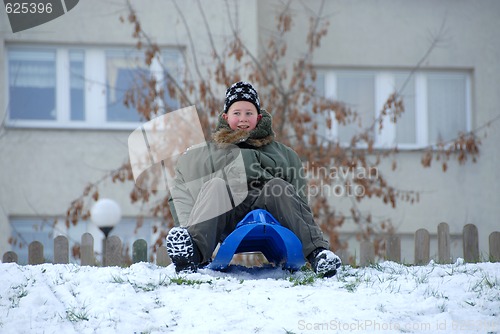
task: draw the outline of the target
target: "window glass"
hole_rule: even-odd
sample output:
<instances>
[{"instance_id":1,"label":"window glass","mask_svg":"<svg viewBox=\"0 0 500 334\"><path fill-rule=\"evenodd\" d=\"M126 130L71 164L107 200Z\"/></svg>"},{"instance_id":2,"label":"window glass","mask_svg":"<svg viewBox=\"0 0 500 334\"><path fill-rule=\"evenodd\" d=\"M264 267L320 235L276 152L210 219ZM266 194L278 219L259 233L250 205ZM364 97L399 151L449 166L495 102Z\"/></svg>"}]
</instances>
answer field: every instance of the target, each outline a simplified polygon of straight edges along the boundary
<instances>
[{"instance_id":1,"label":"window glass","mask_svg":"<svg viewBox=\"0 0 500 334\"><path fill-rule=\"evenodd\" d=\"M18 264L28 264L28 248L30 243L34 241L38 241L42 243L43 247L45 262L53 262L53 225L51 222L38 220L26 219L16 219L11 221L12 233L12 239L15 241L11 249L18 255Z\"/></svg>"},{"instance_id":2,"label":"window glass","mask_svg":"<svg viewBox=\"0 0 500 334\"><path fill-rule=\"evenodd\" d=\"M180 52L177 50L169 50L162 53L162 62L163 68L167 73L160 74L155 72L154 75L158 78L163 77L163 80L159 82L164 89L164 94L163 99L165 102L167 107L172 110L179 109L180 105L178 100L176 96L170 96L168 86L169 80L169 76L178 79L182 77L183 68L182 65L182 58ZM179 83L182 85L182 82Z\"/></svg>"},{"instance_id":3,"label":"window glass","mask_svg":"<svg viewBox=\"0 0 500 334\"><path fill-rule=\"evenodd\" d=\"M70 67L70 101L71 115L70 117L72 121L85 121L85 91L84 86L85 82L84 77L84 51L69 51Z\"/></svg>"},{"instance_id":4,"label":"window glass","mask_svg":"<svg viewBox=\"0 0 500 334\"><path fill-rule=\"evenodd\" d=\"M70 263L76 263L80 261L72 256L72 250L75 244L81 244L81 239L83 234L88 232L94 235L94 251L98 253L102 251L101 245L103 236L99 230L90 221L81 221L75 226L71 225L68 230L64 225L64 220L62 219L56 224L51 220L32 218L17 218L11 219L12 237L14 241L11 248L18 256L18 264L28 264L28 248L30 243L34 241L38 241L42 243L43 247L45 262L53 262L54 256L54 238L58 235L64 235L68 238L70 255L69 260ZM145 239L149 248L155 240L152 239L152 220L145 220L141 227L137 227L137 223L135 219L129 218L123 218L121 222L113 228L109 236L116 235L122 240L123 252L130 260L132 257L132 251L133 243L139 239Z\"/></svg>"},{"instance_id":5,"label":"window glass","mask_svg":"<svg viewBox=\"0 0 500 334\"><path fill-rule=\"evenodd\" d=\"M328 130L326 122L327 122L327 112L320 112L312 117L316 118L315 119L317 126L317 134L320 136L320 142L322 138L328 138ZM315 94L318 96L326 96L325 83L325 74L318 71L315 83L315 90L316 88ZM309 110L312 110L312 103L310 103L308 107Z\"/></svg>"},{"instance_id":6,"label":"window glass","mask_svg":"<svg viewBox=\"0 0 500 334\"><path fill-rule=\"evenodd\" d=\"M410 76L410 72L397 72L395 75L395 89L403 99L404 111L397 120L396 127L396 143L401 144L416 144L417 139L416 134L416 125L415 102L415 76Z\"/></svg>"},{"instance_id":7,"label":"window glass","mask_svg":"<svg viewBox=\"0 0 500 334\"><path fill-rule=\"evenodd\" d=\"M152 230L152 220L147 220L143 222L142 226L138 227L136 219L124 218L120 223L115 226L109 235L114 235L119 236L122 242L122 246L123 254L126 254L131 260L132 256L133 243L139 239L144 239L147 243L149 248L151 246Z\"/></svg>"},{"instance_id":8,"label":"window glass","mask_svg":"<svg viewBox=\"0 0 500 334\"><path fill-rule=\"evenodd\" d=\"M446 142L457 137L458 133L466 130L466 94L466 75L459 73L429 73L427 76L427 94L428 124L429 144L435 144L441 142Z\"/></svg>"},{"instance_id":9,"label":"window glass","mask_svg":"<svg viewBox=\"0 0 500 334\"><path fill-rule=\"evenodd\" d=\"M18 50L14 49L8 51L9 94L9 118L12 120L56 120L56 55L55 51L49 50Z\"/></svg>"},{"instance_id":10,"label":"window glass","mask_svg":"<svg viewBox=\"0 0 500 334\"><path fill-rule=\"evenodd\" d=\"M107 107L107 121L112 122L140 122L141 118L137 111L133 108L129 108L124 105L124 100L127 93L131 88L141 88L144 83L144 79L149 77L149 71L144 62L142 53L138 52L113 50L106 52Z\"/></svg>"},{"instance_id":11,"label":"window glass","mask_svg":"<svg viewBox=\"0 0 500 334\"><path fill-rule=\"evenodd\" d=\"M345 125L339 125L338 130L339 141L345 143L349 143L351 139L355 134L359 133L372 124L374 117L375 95L375 77L374 73L362 71L339 71L337 74L337 99L345 103L354 111L358 114L358 118L355 122Z\"/></svg>"}]
</instances>

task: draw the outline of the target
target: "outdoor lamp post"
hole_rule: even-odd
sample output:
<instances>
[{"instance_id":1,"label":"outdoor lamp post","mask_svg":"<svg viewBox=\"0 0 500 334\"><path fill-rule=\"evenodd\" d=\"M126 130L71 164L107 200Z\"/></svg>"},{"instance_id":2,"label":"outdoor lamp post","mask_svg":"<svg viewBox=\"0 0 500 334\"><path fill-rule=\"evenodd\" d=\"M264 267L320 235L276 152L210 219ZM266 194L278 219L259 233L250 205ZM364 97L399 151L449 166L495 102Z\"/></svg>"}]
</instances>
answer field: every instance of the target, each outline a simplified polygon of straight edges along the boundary
<instances>
[{"instance_id":1,"label":"outdoor lamp post","mask_svg":"<svg viewBox=\"0 0 500 334\"><path fill-rule=\"evenodd\" d=\"M103 265L105 265L105 258L106 242L109 234L114 227L120 222L121 218L121 209L117 202L111 199L106 198L98 200L91 209L91 219L94 224L104 233L105 237L103 241L103 248L102 252L103 256Z\"/></svg>"}]
</instances>

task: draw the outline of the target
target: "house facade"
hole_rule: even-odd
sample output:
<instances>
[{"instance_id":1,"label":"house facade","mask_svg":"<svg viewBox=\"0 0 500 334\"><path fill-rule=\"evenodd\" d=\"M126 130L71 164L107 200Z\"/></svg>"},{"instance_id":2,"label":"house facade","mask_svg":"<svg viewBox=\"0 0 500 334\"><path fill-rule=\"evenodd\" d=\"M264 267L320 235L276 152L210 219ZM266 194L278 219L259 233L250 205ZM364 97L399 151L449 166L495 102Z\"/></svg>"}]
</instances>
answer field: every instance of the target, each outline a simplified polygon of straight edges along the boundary
<instances>
[{"instance_id":1,"label":"house facade","mask_svg":"<svg viewBox=\"0 0 500 334\"><path fill-rule=\"evenodd\" d=\"M500 173L500 132L498 83L500 79L500 2L493 0L403 1L399 0L315 1L304 3L292 1L290 7L294 20L287 42L290 54L300 54L304 48L310 13L322 7L331 25L312 61L318 70L317 88L320 94L349 103L358 113L365 124L376 117L388 96L396 89L404 96L406 110L398 125L387 123L383 132L375 134L377 148L383 150L396 144L401 152L379 168L397 189L419 191L419 202L412 204L400 201L394 209L378 200L364 201L358 205L362 212L370 212L375 219L391 219L397 233L402 235L402 261L413 262L413 233L420 228L428 228L432 238L431 256L435 255L435 237L440 221L450 224L453 258L462 257L460 233L464 225L472 223L478 227L480 253L487 259L489 233L499 229L500 199L496 186ZM128 160L127 138L142 123L137 113L123 106L124 91L134 83L134 72L155 70L155 63L146 68L142 53L136 50L132 25L127 22L127 1L85 0L59 18L28 30L12 33L6 11L0 10L0 116L3 121L0 136L0 253L15 249L25 259L28 243L36 239L46 244L46 257L50 260L52 239L59 234L68 235L72 243L78 242L81 233L90 232L98 239L103 235L90 221L68 228L64 225L66 211L72 201L80 196L88 182L95 182ZM245 1L175 2L151 1L130 1L143 27L161 48L161 58L171 74L180 76L192 63L194 54L202 69L210 64L210 44L199 5L203 9L216 45L222 49L233 24L237 27L248 48L256 55L264 50L267 37L274 27L281 2L258 0ZM445 173L439 163L425 169L421 163L424 149L440 141L450 141L460 132L478 130L482 142L478 162L450 162ZM129 193L133 184L116 184L106 179L101 186L100 198L113 198L122 208L122 222L112 231L129 243L139 237L153 242L152 226L161 223L149 217L137 232L135 226L136 217L148 208L130 204ZM341 230L341 238L349 242L349 253L357 255L356 225L347 219ZM331 129L322 128L323 135L333 140L346 141L356 129L334 125ZM350 198L331 196L331 203L347 215L350 207Z\"/></svg>"}]
</instances>

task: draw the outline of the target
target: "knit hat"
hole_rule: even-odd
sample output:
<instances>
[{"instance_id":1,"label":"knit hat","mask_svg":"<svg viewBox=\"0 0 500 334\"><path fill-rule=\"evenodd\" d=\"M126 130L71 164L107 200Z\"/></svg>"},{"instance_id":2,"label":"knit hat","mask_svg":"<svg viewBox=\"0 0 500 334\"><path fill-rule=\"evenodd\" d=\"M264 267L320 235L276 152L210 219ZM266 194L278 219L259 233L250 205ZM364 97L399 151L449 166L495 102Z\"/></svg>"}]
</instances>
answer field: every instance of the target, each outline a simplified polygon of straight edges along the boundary
<instances>
[{"instance_id":1,"label":"knit hat","mask_svg":"<svg viewBox=\"0 0 500 334\"><path fill-rule=\"evenodd\" d=\"M260 113L260 101L257 92L251 84L247 82L239 82L235 83L230 87L226 90L226 94L224 108L224 113L228 113L227 112L232 104L238 101L247 101L252 103L256 108L259 115Z\"/></svg>"}]
</instances>

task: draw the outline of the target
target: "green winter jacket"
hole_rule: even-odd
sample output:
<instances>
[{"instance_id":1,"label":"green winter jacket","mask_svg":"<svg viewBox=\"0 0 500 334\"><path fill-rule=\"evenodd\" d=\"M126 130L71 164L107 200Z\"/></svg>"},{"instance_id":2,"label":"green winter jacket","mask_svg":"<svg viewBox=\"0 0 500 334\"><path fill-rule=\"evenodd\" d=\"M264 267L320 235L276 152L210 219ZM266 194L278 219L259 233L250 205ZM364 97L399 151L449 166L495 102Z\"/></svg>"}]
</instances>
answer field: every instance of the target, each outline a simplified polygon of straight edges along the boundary
<instances>
[{"instance_id":1,"label":"green winter jacket","mask_svg":"<svg viewBox=\"0 0 500 334\"><path fill-rule=\"evenodd\" d=\"M249 188L260 188L268 181L277 177L282 179L293 185L298 195L307 203L307 185L304 175L302 163L295 151L285 145L274 140L275 135L272 129L272 116L267 112L261 109L262 117L255 129L249 132L232 130L220 114L216 129L212 136L213 142L208 143L189 149L178 160L175 171L174 186L171 190L171 196L169 202L175 225L183 225L188 219L203 184L214 177L220 177L226 180L235 198L235 205L244 200Z\"/></svg>"}]
</instances>

